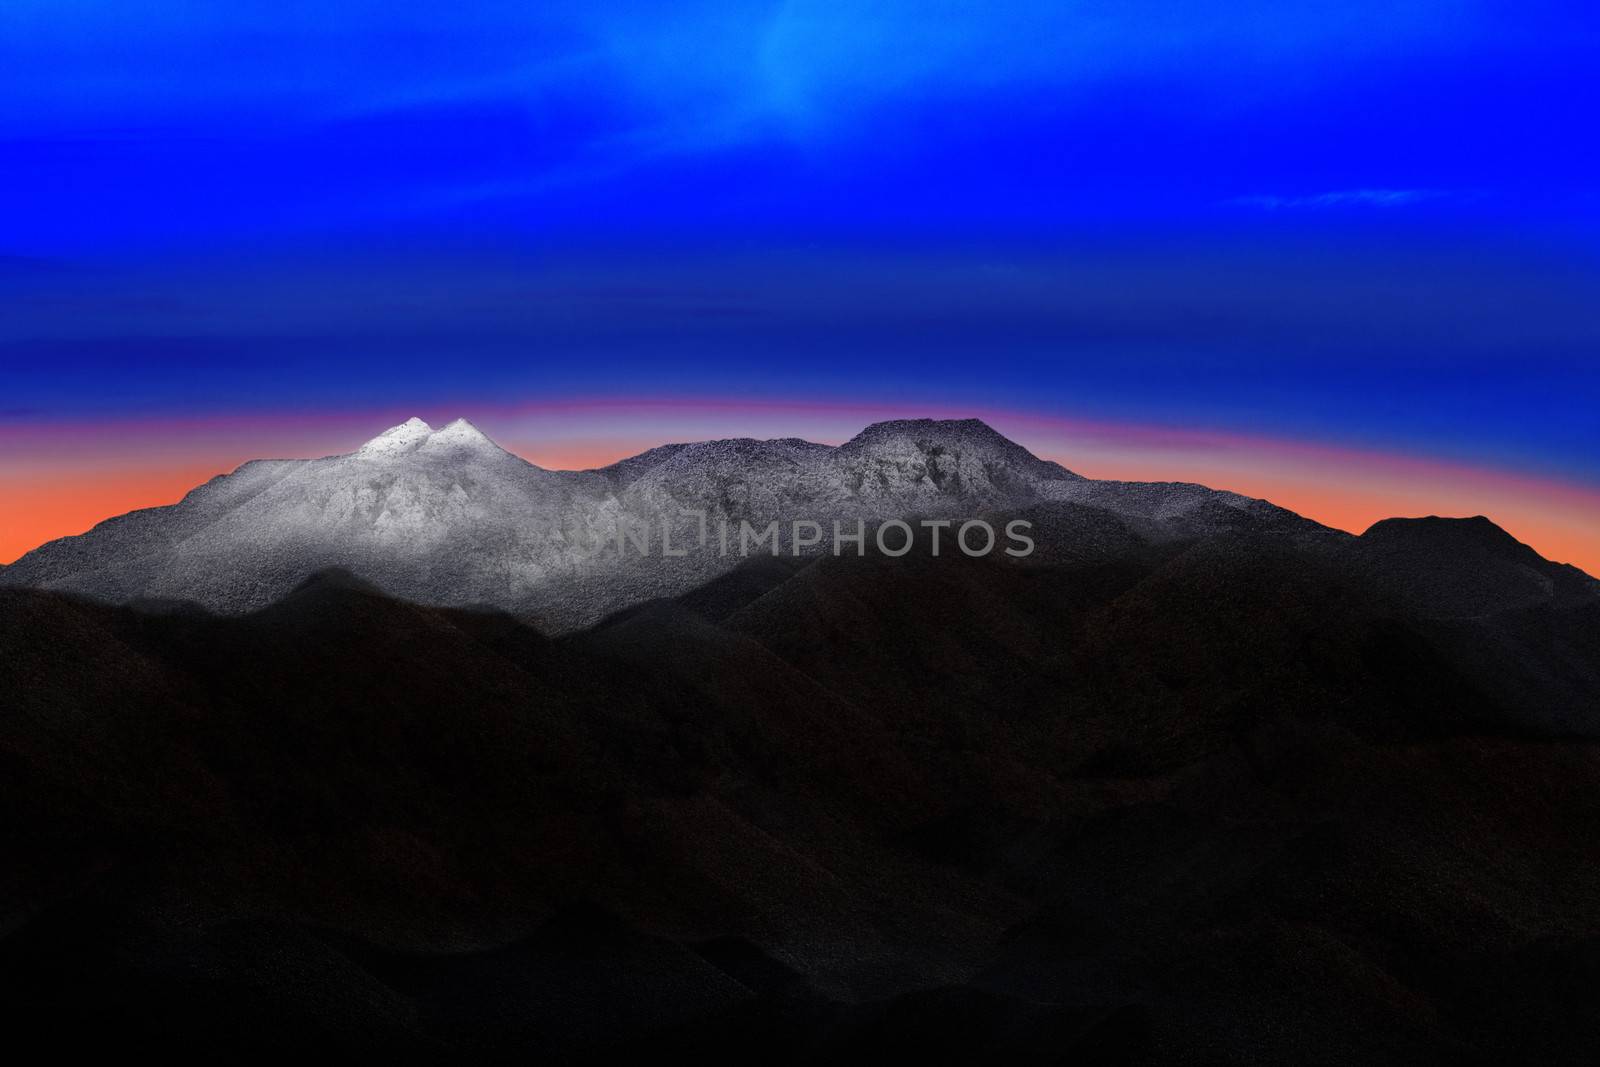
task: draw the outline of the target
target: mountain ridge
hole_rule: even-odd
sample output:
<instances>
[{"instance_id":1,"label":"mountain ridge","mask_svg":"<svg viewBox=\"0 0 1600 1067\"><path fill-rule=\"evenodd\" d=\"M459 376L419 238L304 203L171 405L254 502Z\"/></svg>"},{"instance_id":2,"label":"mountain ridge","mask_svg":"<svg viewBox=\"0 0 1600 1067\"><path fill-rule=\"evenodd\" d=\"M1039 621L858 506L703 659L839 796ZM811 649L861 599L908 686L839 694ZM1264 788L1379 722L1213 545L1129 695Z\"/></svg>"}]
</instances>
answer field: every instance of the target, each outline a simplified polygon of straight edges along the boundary
<instances>
[{"instance_id":1,"label":"mountain ridge","mask_svg":"<svg viewBox=\"0 0 1600 1067\"><path fill-rule=\"evenodd\" d=\"M934 1062L1520 1062L1589 1062L1600 1019L1583 978L1600 962L1600 596L1578 572L1546 562L1485 520L1401 520L1363 538L1327 530L1267 503L1192 486L1026 477L1030 464L986 468L1000 446L908 431L836 468L826 446L667 448L645 463L647 479L540 471L474 448L264 465L198 489L185 509L123 523L146 552L127 570L93 544L69 546L126 604L68 589L0 588L0 847L0 989L23 1036L108 1053L159 1041L241 1059L341 1049L587 1063L637 1058L841 1064L922 1055ZM725 568L639 560L546 579L577 606L562 627L471 598L518 576L441 568L507 558L492 507L646 517L700 498L728 516L783 496L833 507L968 507L1011 485L1007 516L1032 520L1039 550L1026 558L941 552L752 555ZM402 535L409 515L454 532L443 553ZM217 612L181 592L252 589ZM393 595L401 583L448 604ZM869 472L861 493L838 475Z\"/></svg>"},{"instance_id":2,"label":"mountain ridge","mask_svg":"<svg viewBox=\"0 0 1600 1067\"><path fill-rule=\"evenodd\" d=\"M589 625L630 604L682 594L730 570L739 560L708 541L710 529L808 521L843 524L1036 515L1043 559L1074 553L1091 530L1098 548L1222 536L1278 537L1324 551L1358 551L1379 561L1411 552L1407 520L1385 520L1357 539L1270 503L1193 483L1095 480L1035 455L979 420L900 419L873 423L836 447L795 438L741 438L666 444L591 471L546 470L503 449L462 417L438 429L415 417L383 431L350 453L305 460L253 460L197 486L176 503L109 518L85 533L48 542L0 571L0 583L56 589L110 601L188 601L223 613L253 610L289 592L313 572L343 567L392 596L440 606L493 605L558 632ZM661 537L668 527L694 547L683 560L629 556L628 531ZM1522 545L1536 562L1515 600L1575 584L1550 578L1539 568L1553 566ZM1496 597L1425 593L1445 614L1496 606ZM1463 576L1444 566L1437 580L1460 584Z\"/></svg>"}]
</instances>

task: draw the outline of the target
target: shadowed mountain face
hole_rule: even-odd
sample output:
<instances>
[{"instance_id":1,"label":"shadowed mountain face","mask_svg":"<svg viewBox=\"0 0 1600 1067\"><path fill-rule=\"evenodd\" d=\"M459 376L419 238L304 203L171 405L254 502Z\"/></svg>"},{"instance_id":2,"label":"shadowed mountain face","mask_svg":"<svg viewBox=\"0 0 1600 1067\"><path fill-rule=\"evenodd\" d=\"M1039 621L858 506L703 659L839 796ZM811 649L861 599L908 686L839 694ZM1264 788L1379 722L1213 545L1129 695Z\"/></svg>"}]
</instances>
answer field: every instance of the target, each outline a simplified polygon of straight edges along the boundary
<instances>
[{"instance_id":1,"label":"shadowed mountain face","mask_svg":"<svg viewBox=\"0 0 1600 1067\"><path fill-rule=\"evenodd\" d=\"M1157 540L1223 528L1276 526L1286 534L1337 536L1271 505L1195 485L1093 482L1036 457L978 421L911 420L876 424L837 449L798 440L732 440L665 446L595 472L547 472L504 452L462 419L436 432L415 418L386 432L352 454L311 461L257 461L199 487L178 504L114 518L86 534L47 544L0 572L0 583L61 590L110 601L183 600L226 614L263 608L323 568L342 567L400 598L440 606L488 605L515 613L551 632L589 625L613 611L656 597L681 594L738 565L742 522L759 531L776 521L787 553L795 520L815 521L830 539L835 521L845 530L890 519L1009 517L1022 508L1045 502L1078 502L1127 521L1141 537ZM662 531L688 556L663 559ZM626 539L643 532L646 552ZM732 530L726 548L717 532Z\"/></svg>"},{"instance_id":2,"label":"shadowed mountain face","mask_svg":"<svg viewBox=\"0 0 1600 1067\"><path fill-rule=\"evenodd\" d=\"M1600 1031L1600 582L1541 558L1484 519L1389 520L1356 539L1263 503L1195 486L1091 482L1035 458L977 423L883 423L838 449L790 440L667 446L598 472L541 472L459 423L436 432L413 421L343 458L249 464L170 508L139 512L39 550L6 573L0 613L0 990L13 1034L89 1055L142 1047L235 1059L321 1052L588 1062L647 1056L792 1063L920 1056L943 1062L1588 1062ZM943 551L610 562L578 551L620 516L643 519L686 506L721 516L999 514L1028 520L1038 549L1024 558ZM527 605L563 607L561 633L529 625ZM447 606L497 597L518 614Z\"/></svg>"},{"instance_id":3,"label":"shadowed mountain face","mask_svg":"<svg viewBox=\"0 0 1600 1067\"><path fill-rule=\"evenodd\" d=\"M0 590L1 986L15 1033L88 1053L145 1044L232 1057L323 1051L589 1061L641 1055L797 1063L921 1054L940 1061L1389 1063L1587 1059L1600 1033L1592 985L1600 960L1600 598L1588 577L1539 559L1481 520L1394 522L1357 539L1310 535L1282 513L1176 537L1157 488L1108 489L1125 507L1046 499L1024 508L1051 549L1022 561L962 554L753 559L680 596L642 603L586 631L550 638L508 615L405 604L345 571L322 572L259 612L224 617L181 606L146 612L29 589ZM244 471L213 485L240 500L354 460ZM438 469L556 479L472 443ZM713 448L778 466L839 450L739 442ZM705 445L599 477L624 493ZM193 521L235 510L200 493L178 507Z\"/></svg>"}]
</instances>

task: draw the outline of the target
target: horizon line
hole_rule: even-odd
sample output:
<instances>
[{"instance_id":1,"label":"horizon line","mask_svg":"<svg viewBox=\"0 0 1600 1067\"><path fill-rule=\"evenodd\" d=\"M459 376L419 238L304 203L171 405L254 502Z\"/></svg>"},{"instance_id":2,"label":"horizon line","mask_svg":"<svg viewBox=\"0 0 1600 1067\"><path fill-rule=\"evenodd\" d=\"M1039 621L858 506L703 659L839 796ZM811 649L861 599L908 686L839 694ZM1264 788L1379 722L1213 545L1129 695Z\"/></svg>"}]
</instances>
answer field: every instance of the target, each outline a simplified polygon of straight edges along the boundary
<instances>
[{"instance_id":1,"label":"horizon line","mask_svg":"<svg viewBox=\"0 0 1600 1067\"><path fill-rule=\"evenodd\" d=\"M1600 489L1572 479L1495 465L1259 433L947 404L906 405L812 399L584 397L566 401L455 403L453 410L476 409L469 422L506 451L543 470L589 473L662 446L737 439L778 440L792 437L833 448L875 425L900 421L973 419L1038 457L1096 480L1193 483L1265 500L1330 527L1357 535L1386 518L1484 516L1552 561L1569 563L1591 574L1600 569L1600 549L1585 551L1584 531L1600 524ZM0 421L0 441L57 438L32 471L0 468L0 565L8 565L37 548L132 511L172 505L203 483L259 459L317 459L350 454L373 436L370 431L346 451L330 451L332 433L395 418L395 407L362 411L224 414L96 420ZM780 414L810 426L793 433L675 436L678 429ZM61 515L34 523L30 531L12 529L30 488L57 502ZM562 417L552 436L546 419L530 426L525 420L538 415ZM643 427L629 414L673 415ZM262 450L270 440L291 445L276 456ZM142 474L148 490L131 487L130 467ZM114 457L103 440L109 430L119 437Z\"/></svg>"}]
</instances>

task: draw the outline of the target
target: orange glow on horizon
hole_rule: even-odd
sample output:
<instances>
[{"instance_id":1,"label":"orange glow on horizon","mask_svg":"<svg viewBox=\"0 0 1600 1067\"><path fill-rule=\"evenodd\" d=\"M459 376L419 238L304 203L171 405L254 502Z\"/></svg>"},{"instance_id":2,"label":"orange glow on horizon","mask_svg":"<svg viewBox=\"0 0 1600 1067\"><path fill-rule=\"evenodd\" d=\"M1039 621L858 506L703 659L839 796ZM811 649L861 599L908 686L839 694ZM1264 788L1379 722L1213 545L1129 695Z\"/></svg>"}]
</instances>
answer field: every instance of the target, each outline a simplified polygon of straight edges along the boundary
<instances>
[{"instance_id":1,"label":"orange glow on horizon","mask_svg":"<svg viewBox=\"0 0 1600 1067\"><path fill-rule=\"evenodd\" d=\"M1289 475L1228 468L1201 461L1186 465L1173 464L1156 471L1143 462L1113 463L1081 471L1094 477L1127 480L1194 481L1266 500L1332 528L1360 534L1381 519L1435 515L1459 518L1482 514L1551 561L1572 564L1592 575L1600 573L1600 542L1594 534L1600 527L1600 501L1590 501L1585 511L1552 505L1534 483L1517 490L1467 486L1443 476L1424 489L1381 478L1344 484L1306 484Z\"/></svg>"},{"instance_id":2,"label":"orange glow on horizon","mask_svg":"<svg viewBox=\"0 0 1600 1067\"><path fill-rule=\"evenodd\" d=\"M1438 460L1223 433L1206 433L1006 412L925 412L936 417L976 414L1031 450L1090 477L1135 480L1191 481L1266 499L1332 527L1358 534L1383 517L1484 514L1549 559L1600 573L1600 488ZM46 541L84 532L102 520L136 509L174 503L196 486L257 456L318 456L347 451L373 432L370 412L321 423L264 424L176 434L171 427L147 426L100 449L65 431L61 439L77 442L72 452L34 445L0 450L0 562L10 562ZM798 436L837 444L874 419L906 416L905 412L805 404L740 407L729 405L644 406L621 403L521 414L511 408L485 419L490 433L514 452L545 469L595 469L667 442L734 436Z\"/></svg>"},{"instance_id":3,"label":"orange glow on horizon","mask_svg":"<svg viewBox=\"0 0 1600 1067\"><path fill-rule=\"evenodd\" d=\"M113 471L67 470L52 472L0 473L0 563L8 563L44 543L62 537L81 534L102 521L134 510L176 503L192 489L238 465L183 464L178 466Z\"/></svg>"}]
</instances>

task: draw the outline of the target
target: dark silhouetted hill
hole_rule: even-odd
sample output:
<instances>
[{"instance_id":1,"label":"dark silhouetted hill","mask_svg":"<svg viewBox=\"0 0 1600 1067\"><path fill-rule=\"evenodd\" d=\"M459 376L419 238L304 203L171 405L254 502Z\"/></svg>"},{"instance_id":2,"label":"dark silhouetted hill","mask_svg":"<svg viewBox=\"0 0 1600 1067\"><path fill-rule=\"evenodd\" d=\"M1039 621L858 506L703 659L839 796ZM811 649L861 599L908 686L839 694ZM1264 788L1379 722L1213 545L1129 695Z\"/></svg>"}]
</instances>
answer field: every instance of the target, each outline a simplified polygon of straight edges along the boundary
<instances>
[{"instance_id":1,"label":"dark silhouetted hill","mask_svg":"<svg viewBox=\"0 0 1600 1067\"><path fill-rule=\"evenodd\" d=\"M920 1057L943 1062L1587 1062L1600 1038L1600 1004L1590 995L1600 956L1600 604L1587 577L1545 562L1483 521L1386 523L1355 540L1213 523L1179 535L1160 515L1047 500L1034 505L1058 548L1022 564L961 554L752 560L681 596L651 599L584 631L549 637L504 613L406 604L347 571L320 572L259 612L219 616L182 604L135 610L32 589L0 589L0 986L11 1039L69 1055L145 1051L236 1060L319 1053L590 1062L632 1058L791 1063Z\"/></svg>"}]
</instances>

